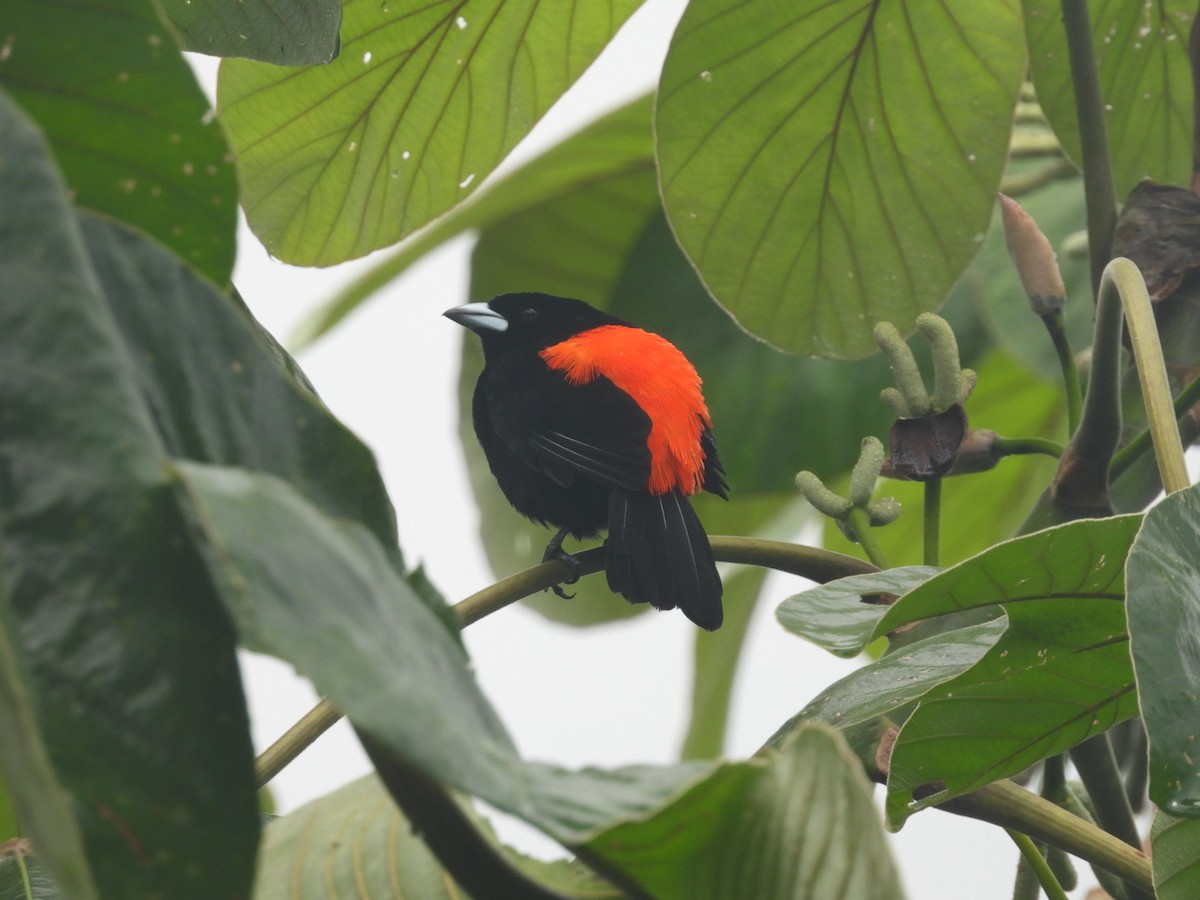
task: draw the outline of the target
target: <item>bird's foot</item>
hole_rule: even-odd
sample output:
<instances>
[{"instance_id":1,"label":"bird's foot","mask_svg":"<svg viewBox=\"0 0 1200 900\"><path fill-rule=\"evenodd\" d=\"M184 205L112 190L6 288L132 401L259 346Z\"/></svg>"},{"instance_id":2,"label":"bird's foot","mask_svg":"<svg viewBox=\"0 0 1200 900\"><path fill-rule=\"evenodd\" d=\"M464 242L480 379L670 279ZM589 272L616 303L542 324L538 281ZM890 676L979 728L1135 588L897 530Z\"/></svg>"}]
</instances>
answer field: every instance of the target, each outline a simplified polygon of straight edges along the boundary
<instances>
[{"instance_id":1,"label":"bird's foot","mask_svg":"<svg viewBox=\"0 0 1200 900\"><path fill-rule=\"evenodd\" d=\"M562 549L562 543L569 531L565 528L559 531L546 546L542 559L543 563L555 561L560 561L565 563L570 567L571 573L569 577L550 588L555 595L563 599L573 599L576 595L563 590L563 585L575 584L579 580L581 573L581 564L575 556Z\"/></svg>"}]
</instances>

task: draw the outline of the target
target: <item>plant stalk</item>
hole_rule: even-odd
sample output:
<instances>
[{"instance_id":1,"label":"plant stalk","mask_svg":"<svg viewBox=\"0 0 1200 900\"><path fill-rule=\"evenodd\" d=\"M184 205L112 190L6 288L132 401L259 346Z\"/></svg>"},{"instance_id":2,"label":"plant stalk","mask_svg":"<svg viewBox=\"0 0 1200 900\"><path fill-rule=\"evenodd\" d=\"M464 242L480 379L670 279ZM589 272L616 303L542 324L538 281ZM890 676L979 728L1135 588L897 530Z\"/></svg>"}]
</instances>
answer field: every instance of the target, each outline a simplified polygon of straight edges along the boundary
<instances>
[{"instance_id":1,"label":"plant stalk","mask_svg":"<svg viewBox=\"0 0 1200 900\"><path fill-rule=\"evenodd\" d=\"M1047 863L1045 859L1028 836L1012 829L1005 830L1017 846L1022 856L1033 872L1046 895L1049 900L1068 900L1068 896Z\"/></svg>"}]
</instances>

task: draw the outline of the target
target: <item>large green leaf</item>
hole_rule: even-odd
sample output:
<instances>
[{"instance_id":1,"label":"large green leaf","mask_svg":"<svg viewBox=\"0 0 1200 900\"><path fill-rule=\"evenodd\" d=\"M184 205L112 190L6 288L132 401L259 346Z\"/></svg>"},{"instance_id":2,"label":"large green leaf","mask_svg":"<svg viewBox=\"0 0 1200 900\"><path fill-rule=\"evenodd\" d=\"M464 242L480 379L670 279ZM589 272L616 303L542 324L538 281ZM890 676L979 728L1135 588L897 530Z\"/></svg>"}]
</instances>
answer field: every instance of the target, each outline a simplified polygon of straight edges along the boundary
<instances>
[{"instance_id":1,"label":"large green leaf","mask_svg":"<svg viewBox=\"0 0 1200 900\"><path fill-rule=\"evenodd\" d=\"M503 268L515 259L522 272L529 268L530 246L523 240L501 243L513 228L491 228L533 209L533 214L523 219L518 234L527 234L530 227L547 226L544 233L554 241L559 240L559 222L546 208L556 199L569 198L574 212L591 186L601 186L609 202L604 204L599 242L577 239L572 256L556 259L556 267L566 267L570 272L569 289L581 296L604 295L604 287L614 276L611 269L622 264L624 247L611 245L612 238L631 242L652 208L658 207L650 131L651 97L643 97L599 119L503 179L483 189L409 239L367 273L333 297L302 325L292 342L300 347L318 338L422 256L452 238L473 229L489 229L490 256L483 248L477 248L473 263L479 280L504 279L504 275L486 275L489 264ZM574 228L590 225L591 218L579 215L568 222ZM590 278L599 284L595 290L579 290ZM633 224L623 227L613 219L624 215ZM538 260L544 273L548 269L543 258Z\"/></svg>"},{"instance_id":2,"label":"large green leaf","mask_svg":"<svg viewBox=\"0 0 1200 900\"><path fill-rule=\"evenodd\" d=\"M791 898L796 897L885 900L904 896L860 765L837 734L821 725L804 726L778 750L770 750L747 762L729 764L646 820L616 826L588 842L588 849L615 865L649 895L662 900L721 900Z\"/></svg>"},{"instance_id":3,"label":"large green leaf","mask_svg":"<svg viewBox=\"0 0 1200 900\"><path fill-rule=\"evenodd\" d=\"M1127 579L1130 643L1143 717L1150 745L1150 798L1173 815L1200 818L1200 776L1195 765L1196 723L1200 715L1200 634L1197 630L1200 602L1200 488L1195 487L1173 494L1146 513L1145 523L1129 554Z\"/></svg>"},{"instance_id":4,"label":"large green leaf","mask_svg":"<svg viewBox=\"0 0 1200 900\"><path fill-rule=\"evenodd\" d=\"M1003 459L990 471L945 479L941 507L941 563L957 562L1015 534L1055 472L1056 460L1045 456L1016 456ZM993 429L1006 438L1053 437L1064 430L1065 403L1060 389L1036 377L1008 355L997 350L978 363L979 383L965 407L973 427ZM892 565L914 564L922 560L924 487L917 482L881 481L877 495L896 497L904 510L899 520L873 533ZM830 521L824 529L823 543L829 549L862 555ZM835 489L844 490L846 480L842 478Z\"/></svg>"},{"instance_id":5,"label":"large green leaf","mask_svg":"<svg viewBox=\"0 0 1200 900\"><path fill-rule=\"evenodd\" d=\"M470 0L464 3L426 3L413 0L345 0L342 54L329 65L296 70L231 59L221 65L218 93L221 116L237 154L243 203L250 225L272 255L296 264L330 265L394 243L455 205L479 184L588 65L638 4L638 0L544 4L533 0Z\"/></svg>"},{"instance_id":6,"label":"large green leaf","mask_svg":"<svg viewBox=\"0 0 1200 900\"><path fill-rule=\"evenodd\" d=\"M917 810L1018 772L1046 756L1062 751L1138 713L1124 613L1124 561L1141 521L1140 515L1075 522L1003 543L932 578L894 603L877 627L877 635L922 619L999 605L1009 618L1006 632L974 667L928 694L902 728L890 761L888 811L895 822Z\"/></svg>"},{"instance_id":7,"label":"large green leaf","mask_svg":"<svg viewBox=\"0 0 1200 900\"><path fill-rule=\"evenodd\" d=\"M1101 93L1105 109L1115 187L1119 197L1123 197L1143 178L1179 185L1189 184L1192 168L1192 83L1188 55L1189 30L1196 6L1186 0L1167 0L1152 4L1101 0L1088 4ZM1064 148L1075 161L1083 160L1069 57L1059 0L1024 0L1032 74L1041 106Z\"/></svg>"},{"instance_id":8,"label":"large green leaf","mask_svg":"<svg viewBox=\"0 0 1200 900\"><path fill-rule=\"evenodd\" d=\"M203 4L192 0L157 0L176 33L183 49L223 57L243 57L281 65L296 65L328 62L337 54L341 12L341 0L220 0Z\"/></svg>"},{"instance_id":9,"label":"large green leaf","mask_svg":"<svg viewBox=\"0 0 1200 900\"><path fill-rule=\"evenodd\" d=\"M751 333L792 352L856 358L875 352L870 330L881 319L907 330L920 312L937 308L981 245L1005 162L1012 112L1025 67L1020 9L1015 0L989 0L965 5L851 0L756 5L727 0L696 0L689 4L671 45L660 84L656 124L663 193L672 228L713 294Z\"/></svg>"},{"instance_id":10,"label":"large green leaf","mask_svg":"<svg viewBox=\"0 0 1200 900\"><path fill-rule=\"evenodd\" d=\"M103 244L87 245L45 144L30 121L0 95L0 291L0 409L5 410L0 452L6 474L0 497L0 555L5 563L0 605L22 692L28 693L37 725L52 766L71 799L97 889L102 896L195 896L202 882L207 896L242 896L249 891L258 829L250 742L232 631L199 562L186 543L165 477L166 452L140 394L124 342L112 317L111 307L140 299L107 294L106 274L116 265ZM41 819L18 801L24 822L63 885L76 885L84 876L82 860L68 855L66 867L51 858L55 841L70 849L70 831L45 833ZM7 765L29 766L30 748L16 741ZM46 816L61 810L50 788Z\"/></svg>"},{"instance_id":11,"label":"large green leaf","mask_svg":"<svg viewBox=\"0 0 1200 900\"><path fill-rule=\"evenodd\" d=\"M887 600L889 595L901 596L938 573L937 568L912 566L890 569L875 573L845 577L807 590L784 600L776 610L776 617L784 628L839 656L851 658L862 652L871 640L879 621L889 608Z\"/></svg>"},{"instance_id":12,"label":"large green leaf","mask_svg":"<svg viewBox=\"0 0 1200 900\"><path fill-rule=\"evenodd\" d=\"M1200 820L1176 818L1160 810L1155 814L1150 836L1155 896L1159 900L1191 900L1200 894Z\"/></svg>"},{"instance_id":13,"label":"large green leaf","mask_svg":"<svg viewBox=\"0 0 1200 900\"><path fill-rule=\"evenodd\" d=\"M0 83L46 133L77 204L130 223L156 237L219 285L228 283L233 266L238 192L225 140L192 73L147 0L6 0L0 35Z\"/></svg>"}]
</instances>

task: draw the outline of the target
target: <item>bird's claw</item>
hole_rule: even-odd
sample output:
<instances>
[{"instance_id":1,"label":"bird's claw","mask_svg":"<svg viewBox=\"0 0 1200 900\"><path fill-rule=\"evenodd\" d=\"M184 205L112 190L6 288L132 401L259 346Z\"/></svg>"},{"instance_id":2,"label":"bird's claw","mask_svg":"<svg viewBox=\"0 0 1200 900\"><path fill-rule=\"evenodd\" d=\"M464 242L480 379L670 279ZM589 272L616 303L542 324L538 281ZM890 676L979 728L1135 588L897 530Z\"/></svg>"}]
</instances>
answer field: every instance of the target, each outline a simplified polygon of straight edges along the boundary
<instances>
[{"instance_id":1,"label":"bird's claw","mask_svg":"<svg viewBox=\"0 0 1200 900\"><path fill-rule=\"evenodd\" d=\"M566 533L565 529L559 532L547 546L542 558L543 563L558 561L568 564L571 575L551 587L555 595L563 599L572 599L577 595L565 591L562 586L575 584L581 576L581 564L575 556L563 550L561 545Z\"/></svg>"}]
</instances>

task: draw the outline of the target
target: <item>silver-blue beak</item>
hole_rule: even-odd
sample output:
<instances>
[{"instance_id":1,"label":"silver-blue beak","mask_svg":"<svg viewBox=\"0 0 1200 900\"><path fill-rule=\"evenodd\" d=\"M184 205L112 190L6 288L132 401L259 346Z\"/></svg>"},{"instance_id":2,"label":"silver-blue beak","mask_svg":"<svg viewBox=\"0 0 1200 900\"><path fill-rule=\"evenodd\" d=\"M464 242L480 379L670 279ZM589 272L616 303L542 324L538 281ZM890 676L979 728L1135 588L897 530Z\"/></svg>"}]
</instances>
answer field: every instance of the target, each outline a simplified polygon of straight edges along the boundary
<instances>
[{"instance_id":1,"label":"silver-blue beak","mask_svg":"<svg viewBox=\"0 0 1200 900\"><path fill-rule=\"evenodd\" d=\"M485 302L473 302L446 310L443 315L460 325L478 334L501 332L507 330L509 323L502 315L494 310Z\"/></svg>"}]
</instances>

